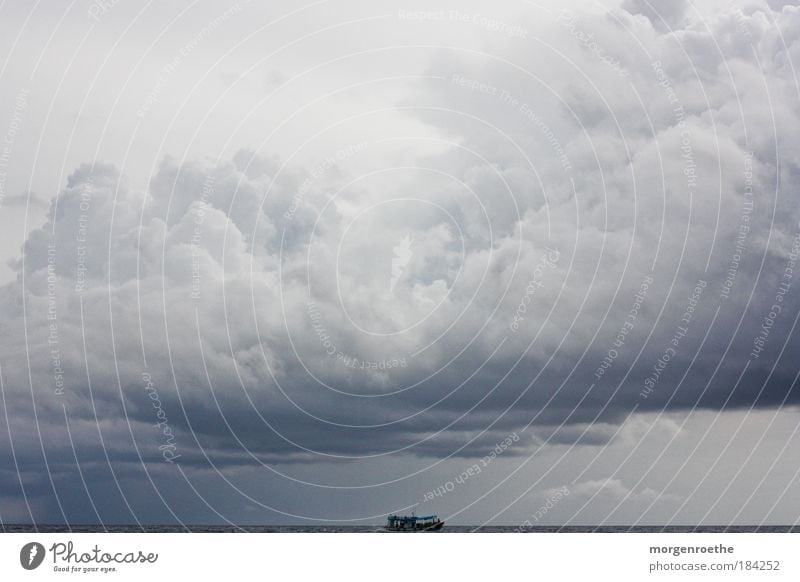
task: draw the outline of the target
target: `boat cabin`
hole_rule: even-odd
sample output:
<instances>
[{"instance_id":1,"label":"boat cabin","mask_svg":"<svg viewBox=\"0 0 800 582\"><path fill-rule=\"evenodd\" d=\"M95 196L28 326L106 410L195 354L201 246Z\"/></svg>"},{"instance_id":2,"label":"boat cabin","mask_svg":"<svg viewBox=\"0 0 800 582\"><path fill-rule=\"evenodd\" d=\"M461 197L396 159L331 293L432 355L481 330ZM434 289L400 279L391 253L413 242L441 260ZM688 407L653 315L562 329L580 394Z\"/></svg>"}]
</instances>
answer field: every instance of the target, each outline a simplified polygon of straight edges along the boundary
<instances>
[{"instance_id":1,"label":"boat cabin","mask_svg":"<svg viewBox=\"0 0 800 582\"><path fill-rule=\"evenodd\" d=\"M442 528L443 522L436 515L420 516L408 516L388 515L387 524L386 528L393 531L416 531L437 530Z\"/></svg>"}]
</instances>

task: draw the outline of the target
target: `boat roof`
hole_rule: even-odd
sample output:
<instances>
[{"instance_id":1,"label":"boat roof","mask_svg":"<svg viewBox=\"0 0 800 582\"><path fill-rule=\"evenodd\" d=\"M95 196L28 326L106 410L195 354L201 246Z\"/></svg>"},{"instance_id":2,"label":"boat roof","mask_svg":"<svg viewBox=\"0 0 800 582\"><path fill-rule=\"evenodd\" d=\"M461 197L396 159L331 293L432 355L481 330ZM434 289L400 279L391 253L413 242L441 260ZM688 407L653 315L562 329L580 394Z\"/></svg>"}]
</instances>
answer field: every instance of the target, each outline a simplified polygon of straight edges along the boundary
<instances>
[{"instance_id":1,"label":"boat roof","mask_svg":"<svg viewBox=\"0 0 800 582\"><path fill-rule=\"evenodd\" d=\"M390 519L415 520L436 519L437 517L436 515L416 516L406 516L390 515L389 518Z\"/></svg>"}]
</instances>

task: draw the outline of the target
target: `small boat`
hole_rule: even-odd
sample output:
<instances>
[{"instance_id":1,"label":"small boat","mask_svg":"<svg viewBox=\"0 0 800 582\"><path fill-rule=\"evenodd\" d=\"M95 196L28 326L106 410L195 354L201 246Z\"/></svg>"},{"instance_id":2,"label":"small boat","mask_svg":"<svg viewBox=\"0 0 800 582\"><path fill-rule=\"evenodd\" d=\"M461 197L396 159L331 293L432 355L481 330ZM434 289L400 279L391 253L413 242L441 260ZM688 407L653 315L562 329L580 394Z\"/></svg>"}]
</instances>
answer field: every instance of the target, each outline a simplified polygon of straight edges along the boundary
<instances>
[{"instance_id":1,"label":"small boat","mask_svg":"<svg viewBox=\"0 0 800 582\"><path fill-rule=\"evenodd\" d=\"M436 515L419 516L413 515L408 516L388 515L387 521L386 530L391 531L407 532L436 531L441 530L444 525L444 521L440 520Z\"/></svg>"}]
</instances>

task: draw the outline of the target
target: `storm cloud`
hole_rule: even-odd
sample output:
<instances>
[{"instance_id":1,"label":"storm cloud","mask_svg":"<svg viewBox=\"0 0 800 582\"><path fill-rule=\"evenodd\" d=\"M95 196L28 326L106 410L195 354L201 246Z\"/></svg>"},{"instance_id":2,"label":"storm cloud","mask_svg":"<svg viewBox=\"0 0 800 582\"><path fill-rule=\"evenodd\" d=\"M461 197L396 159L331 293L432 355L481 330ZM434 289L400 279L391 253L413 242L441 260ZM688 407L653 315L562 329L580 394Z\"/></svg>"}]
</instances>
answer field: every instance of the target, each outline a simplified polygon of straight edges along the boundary
<instances>
[{"instance_id":1,"label":"storm cloud","mask_svg":"<svg viewBox=\"0 0 800 582\"><path fill-rule=\"evenodd\" d=\"M194 474L278 514L293 485L336 499L360 487L408 487L414 475L446 461L460 465L484 458L510 434L521 438L502 455L502 463L517 463L557 450L598 451L617 442L633 448L653 431L672 442L683 430L675 419L702 413L733 414L797 410L798 299L800 118L794 60L800 36L800 9L754 2L701 18L686 2L627 2L603 12L512 7L518 36L476 13L472 19L392 13L390 27L470 27L488 38L427 47L413 79L395 47L375 46L387 68L378 76L357 51L347 58L364 69L362 84L402 83L403 91L378 93L384 107L359 109L358 81L340 88L356 107L323 122L292 149L250 142L218 155L160 155L146 181L128 175L121 160L85 158L53 193L47 215L27 233L20 253L9 262L14 276L0 290L0 374L3 384L3 477L0 506L16 520L114 515L127 501L131 484L149 482L167 509L147 519L188 519L179 499ZM608 475L577 477L560 510L595 524L609 515L632 523L654 508L674 517L688 497ZM313 120L342 95L304 93L292 78L274 72L259 91L299 94L297 123ZM236 482L250 471L271 482L269 500ZM560 484L543 482L531 502L534 509ZM291 132L291 116L273 130Z\"/></svg>"}]
</instances>

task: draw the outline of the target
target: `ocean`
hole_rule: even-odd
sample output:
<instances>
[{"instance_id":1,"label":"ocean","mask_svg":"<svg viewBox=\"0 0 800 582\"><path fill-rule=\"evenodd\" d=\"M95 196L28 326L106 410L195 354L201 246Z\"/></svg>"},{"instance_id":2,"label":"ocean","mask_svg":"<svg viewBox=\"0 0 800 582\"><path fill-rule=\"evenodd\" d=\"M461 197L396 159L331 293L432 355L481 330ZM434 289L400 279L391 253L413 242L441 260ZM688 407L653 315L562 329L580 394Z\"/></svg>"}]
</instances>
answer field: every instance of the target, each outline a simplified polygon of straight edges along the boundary
<instances>
[{"instance_id":1,"label":"ocean","mask_svg":"<svg viewBox=\"0 0 800 582\"><path fill-rule=\"evenodd\" d=\"M4 533L179 533L183 532L196 533L387 533L381 526L342 526L334 525L320 526L206 525L102 525L24 524L4 524L0 529ZM515 526L450 526L446 525L441 532L449 533L655 533L800 533L800 526L776 526L772 525L752 526L539 526L522 528Z\"/></svg>"}]
</instances>

